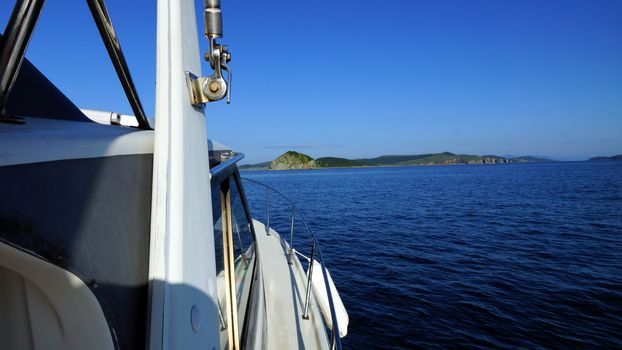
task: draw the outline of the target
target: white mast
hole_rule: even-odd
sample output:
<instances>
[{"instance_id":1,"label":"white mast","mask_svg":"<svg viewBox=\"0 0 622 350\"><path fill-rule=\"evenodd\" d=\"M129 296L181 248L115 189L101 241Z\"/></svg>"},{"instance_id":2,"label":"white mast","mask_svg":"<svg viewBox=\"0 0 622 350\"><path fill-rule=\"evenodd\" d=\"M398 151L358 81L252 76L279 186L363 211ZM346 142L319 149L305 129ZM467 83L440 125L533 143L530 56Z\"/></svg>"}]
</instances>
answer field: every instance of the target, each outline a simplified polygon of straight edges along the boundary
<instances>
[{"instance_id":1,"label":"white mast","mask_svg":"<svg viewBox=\"0 0 622 350\"><path fill-rule=\"evenodd\" d=\"M159 0L157 7L157 44L156 111L151 239L150 254L150 325L149 348L154 349L220 349L211 199L207 139L203 109L191 106L186 79L186 71L201 77L201 70L194 2L190 0Z\"/></svg>"}]
</instances>

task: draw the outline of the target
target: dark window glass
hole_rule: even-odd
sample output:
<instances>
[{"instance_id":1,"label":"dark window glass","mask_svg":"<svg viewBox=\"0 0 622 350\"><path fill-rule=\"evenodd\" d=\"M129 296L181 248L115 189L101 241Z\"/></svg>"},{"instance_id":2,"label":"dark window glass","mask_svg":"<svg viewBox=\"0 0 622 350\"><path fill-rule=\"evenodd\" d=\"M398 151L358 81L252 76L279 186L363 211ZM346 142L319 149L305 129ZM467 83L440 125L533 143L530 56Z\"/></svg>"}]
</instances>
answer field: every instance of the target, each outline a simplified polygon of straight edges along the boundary
<instances>
[{"instance_id":1,"label":"dark window glass","mask_svg":"<svg viewBox=\"0 0 622 350\"><path fill-rule=\"evenodd\" d=\"M252 233L249 220L246 214L240 194L235 181L232 181L231 194L232 218L234 249L234 253L236 258L241 255L245 255L253 243L254 239Z\"/></svg>"},{"instance_id":2,"label":"dark window glass","mask_svg":"<svg viewBox=\"0 0 622 350\"><path fill-rule=\"evenodd\" d=\"M238 307L245 305L244 299L246 298L245 289L251 281L250 276L252 272L254 253L254 240L251 229L249 220L244 209L243 203L236 183L232 179L231 184L231 192L232 224L234 249L237 302Z\"/></svg>"},{"instance_id":3,"label":"dark window glass","mask_svg":"<svg viewBox=\"0 0 622 350\"><path fill-rule=\"evenodd\" d=\"M222 224L221 194L220 189L220 185L218 184L212 187L212 210L213 214L214 234L215 257L216 259L216 269L218 275L223 271L224 267L223 251Z\"/></svg>"}]
</instances>

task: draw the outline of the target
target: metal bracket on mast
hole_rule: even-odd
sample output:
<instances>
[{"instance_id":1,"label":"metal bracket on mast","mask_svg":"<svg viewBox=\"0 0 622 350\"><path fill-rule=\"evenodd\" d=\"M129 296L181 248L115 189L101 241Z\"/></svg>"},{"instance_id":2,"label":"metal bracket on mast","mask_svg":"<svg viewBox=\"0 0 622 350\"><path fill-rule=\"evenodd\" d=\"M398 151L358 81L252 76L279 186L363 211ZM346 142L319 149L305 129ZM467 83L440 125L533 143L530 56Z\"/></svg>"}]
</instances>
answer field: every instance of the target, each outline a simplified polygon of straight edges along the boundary
<instances>
[{"instance_id":1,"label":"metal bracket on mast","mask_svg":"<svg viewBox=\"0 0 622 350\"><path fill-rule=\"evenodd\" d=\"M186 79L190 94L191 103L197 107L205 103L220 100L226 97L227 104L229 104L231 99L231 70L228 64L231 60L231 56L226 45L221 45L216 42L216 39L222 37L222 16L220 8L220 0L205 0L204 11L205 31L205 35L209 43L209 51L204 55L205 60L209 61L211 68L215 71L212 75L205 77L198 77L190 72L186 72ZM223 75L223 71L227 72L225 81Z\"/></svg>"}]
</instances>

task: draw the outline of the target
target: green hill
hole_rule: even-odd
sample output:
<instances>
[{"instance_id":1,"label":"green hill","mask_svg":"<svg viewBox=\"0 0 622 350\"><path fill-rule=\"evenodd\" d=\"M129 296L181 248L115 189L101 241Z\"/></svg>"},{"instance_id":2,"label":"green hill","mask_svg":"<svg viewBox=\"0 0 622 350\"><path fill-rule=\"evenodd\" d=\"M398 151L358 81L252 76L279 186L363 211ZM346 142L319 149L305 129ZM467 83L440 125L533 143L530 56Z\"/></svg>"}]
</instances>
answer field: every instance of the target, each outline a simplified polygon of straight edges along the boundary
<instances>
[{"instance_id":1,"label":"green hill","mask_svg":"<svg viewBox=\"0 0 622 350\"><path fill-rule=\"evenodd\" d=\"M305 169L309 169L317 167L314 160L309 156L305 154L292 151L288 151L281 155L271 162L269 169L274 170L284 170Z\"/></svg>"},{"instance_id":2,"label":"green hill","mask_svg":"<svg viewBox=\"0 0 622 350\"><path fill-rule=\"evenodd\" d=\"M352 160L343 158L331 157L323 157L315 159L315 162L318 167L327 167L325 168L334 167L352 167L362 166L366 165L357 160Z\"/></svg>"},{"instance_id":3,"label":"green hill","mask_svg":"<svg viewBox=\"0 0 622 350\"><path fill-rule=\"evenodd\" d=\"M269 160L268 162L264 162L255 164L247 164L238 166L239 169L242 170L265 170L269 169L271 163Z\"/></svg>"},{"instance_id":4,"label":"green hill","mask_svg":"<svg viewBox=\"0 0 622 350\"><path fill-rule=\"evenodd\" d=\"M554 162L556 161L550 159L538 157L530 156L522 156L520 157L509 158L513 163L517 163L536 162Z\"/></svg>"},{"instance_id":5,"label":"green hill","mask_svg":"<svg viewBox=\"0 0 622 350\"><path fill-rule=\"evenodd\" d=\"M373 166L383 166L394 165L400 163L418 162L422 159L435 156L436 155L454 155L448 152L431 154L407 155L387 155L374 158L370 158L356 159L366 165Z\"/></svg>"},{"instance_id":6,"label":"green hill","mask_svg":"<svg viewBox=\"0 0 622 350\"><path fill-rule=\"evenodd\" d=\"M416 165L438 165L461 164L493 164L510 163L511 161L505 158L491 155L483 156L459 154L455 154L450 152L445 152L439 153L413 155L388 155L375 158L361 159L357 159L365 165L374 166Z\"/></svg>"}]
</instances>

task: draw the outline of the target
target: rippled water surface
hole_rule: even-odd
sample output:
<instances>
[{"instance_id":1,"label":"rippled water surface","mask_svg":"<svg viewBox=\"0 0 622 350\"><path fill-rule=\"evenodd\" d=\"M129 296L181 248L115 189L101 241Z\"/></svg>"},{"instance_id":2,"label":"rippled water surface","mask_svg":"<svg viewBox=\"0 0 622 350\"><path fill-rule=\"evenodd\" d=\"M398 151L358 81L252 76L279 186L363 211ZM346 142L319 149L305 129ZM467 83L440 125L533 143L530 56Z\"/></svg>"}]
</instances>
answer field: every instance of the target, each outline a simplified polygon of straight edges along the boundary
<instances>
[{"instance_id":1,"label":"rippled water surface","mask_svg":"<svg viewBox=\"0 0 622 350\"><path fill-rule=\"evenodd\" d=\"M622 162L570 162L536 164L448 166L316 170L312 171L243 172L241 176L264 182L289 195L304 211L321 242L325 259L349 313L350 321L348 336L343 339L344 348L408 349L413 348L622 348ZM280 232L289 233L288 209L274 197L271 201L271 221ZM265 193L246 182L246 187L253 214L263 221ZM308 240L295 236L294 246L303 252L308 246ZM297 224L295 232L303 232Z\"/></svg>"}]
</instances>

